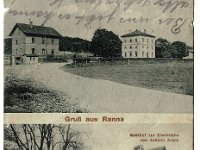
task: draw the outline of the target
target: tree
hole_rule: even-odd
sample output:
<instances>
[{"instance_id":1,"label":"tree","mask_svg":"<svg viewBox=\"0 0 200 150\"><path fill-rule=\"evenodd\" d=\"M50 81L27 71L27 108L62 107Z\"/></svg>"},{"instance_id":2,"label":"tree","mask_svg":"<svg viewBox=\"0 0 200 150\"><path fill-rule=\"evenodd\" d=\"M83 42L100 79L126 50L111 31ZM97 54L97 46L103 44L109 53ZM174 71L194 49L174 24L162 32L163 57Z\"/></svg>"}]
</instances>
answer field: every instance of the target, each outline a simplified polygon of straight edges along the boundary
<instances>
[{"instance_id":1,"label":"tree","mask_svg":"<svg viewBox=\"0 0 200 150\"><path fill-rule=\"evenodd\" d=\"M111 31L107 31L106 29L97 29L94 34L92 39L90 49L94 54L96 56L98 56L106 58L120 57L121 55L121 45L122 43L119 37Z\"/></svg>"},{"instance_id":2,"label":"tree","mask_svg":"<svg viewBox=\"0 0 200 150\"><path fill-rule=\"evenodd\" d=\"M171 45L169 41L165 39L161 38L158 38L155 43L156 43L155 52L156 59L157 58L171 58Z\"/></svg>"},{"instance_id":3,"label":"tree","mask_svg":"<svg viewBox=\"0 0 200 150\"><path fill-rule=\"evenodd\" d=\"M173 52L172 53L173 57L176 58L181 58L181 60L184 56L185 57L189 55L188 45L187 47L186 43L180 41L176 41L171 44Z\"/></svg>"},{"instance_id":4,"label":"tree","mask_svg":"<svg viewBox=\"0 0 200 150\"><path fill-rule=\"evenodd\" d=\"M11 55L12 53L12 38L6 38L8 39L4 39L4 54L6 54Z\"/></svg>"},{"instance_id":5,"label":"tree","mask_svg":"<svg viewBox=\"0 0 200 150\"><path fill-rule=\"evenodd\" d=\"M63 125L43 124L34 125L27 124L17 125L11 124L7 129L5 126L4 132L6 140L8 140L16 143L19 149L26 150L44 150L42 149L52 150L56 149L69 150L74 149L79 150L83 149L84 144L81 141L81 136L82 132L80 132L72 130L70 125Z\"/></svg>"}]
</instances>

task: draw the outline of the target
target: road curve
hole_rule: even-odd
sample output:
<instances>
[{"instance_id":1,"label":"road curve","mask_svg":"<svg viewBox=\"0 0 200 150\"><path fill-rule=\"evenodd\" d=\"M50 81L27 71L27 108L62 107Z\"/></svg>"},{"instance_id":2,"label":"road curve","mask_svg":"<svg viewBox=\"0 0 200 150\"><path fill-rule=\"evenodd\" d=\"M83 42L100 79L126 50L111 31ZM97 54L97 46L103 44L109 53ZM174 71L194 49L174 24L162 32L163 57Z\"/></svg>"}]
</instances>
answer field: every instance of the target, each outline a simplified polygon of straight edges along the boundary
<instances>
[{"instance_id":1,"label":"road curve","mask_svg":"<svg viewBox=\"0 0 200 150\"><path fill-rule=\"evenodd\" d=\"M111 81L95 79L88 78L79 76L66 72L60 68L67 63L45 63L47 64L29 65L16 66L11 69L16 70L17 76L24 78L30 78L35 81L43 84L52 89L57 91L62 92L72 97L77 99L81 105L87 105L89 112L94 113L193 113L193 96L179 94L160 91L153 90L131 86L117 83Z\"/></svg>"}]
</instances>

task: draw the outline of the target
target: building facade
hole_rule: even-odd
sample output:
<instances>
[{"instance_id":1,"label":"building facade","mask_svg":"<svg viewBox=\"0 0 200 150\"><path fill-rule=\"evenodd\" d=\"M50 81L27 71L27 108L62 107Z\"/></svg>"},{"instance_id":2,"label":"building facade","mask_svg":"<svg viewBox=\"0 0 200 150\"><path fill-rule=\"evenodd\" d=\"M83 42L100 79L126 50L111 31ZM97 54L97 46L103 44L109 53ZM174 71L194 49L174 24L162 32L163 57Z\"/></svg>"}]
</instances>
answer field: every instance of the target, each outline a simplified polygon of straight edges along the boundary
<instances>
[{"instance_id":1,"label":"building facade","mask_svg":"<svg viewBox=\"0 0 200 150\"><path fill-rule=\"evenodd\" d=\"M122 57L125 58L155 58L155 36L145 33L147 32L142 32L138 30L135 31L121 36L122 40Z\"/></svg>"},{"instance_id":2,"label":"building facade","mask_svg":"<svg viewBox=\"0 0 200 150\"><path fill-rule=\"evenodd\" d=\"M52 57L60 54L59 47L59 40L61 36L56 30L50 27L39 26L33 25L31 21L30 24L27 24L17 23L14 27L9 35L10 36L12 37L12 63L38 63L38 60L45 58L48 56L52 56Z\"/></svg>"}]
</instances>

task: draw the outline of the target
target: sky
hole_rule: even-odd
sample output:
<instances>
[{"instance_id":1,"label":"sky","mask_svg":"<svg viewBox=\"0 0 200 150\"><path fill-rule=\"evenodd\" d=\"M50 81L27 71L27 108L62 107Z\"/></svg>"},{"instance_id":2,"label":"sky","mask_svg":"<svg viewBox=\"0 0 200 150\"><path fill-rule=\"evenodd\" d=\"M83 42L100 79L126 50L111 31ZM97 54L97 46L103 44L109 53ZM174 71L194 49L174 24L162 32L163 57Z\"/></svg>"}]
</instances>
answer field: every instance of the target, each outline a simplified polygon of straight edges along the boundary
<instances>
[{"instance_id":1,"label":"sky","mask_svg":"<svg viewBox=\"0 0 200 150\"><path fill-rule=\"evenodd\" d=\"M193 46L193 28L192 24L193 18L193 0L187 0L188 5L181 8L181 4L174 9L177 3L181 2L181 0L175 1L176 0L134 0L136 3L130 3L131 0L39 0L4 0L4 5L7 10L4 17L4 37L7 38L14 25L17 23L29 23L29 19L31 19L35 25L42 25L46 19L47 20L44 25L55 28L58 32L64 36L75 37L79 37L84 39L91 40L96 29L101 28L105 28L113 32L119 36L123 35L136 30L136 29L142 31L146 30L147 33L154 35L158 38L160 37L165 38L171 42L176 41L181 41L186 42L189 46ZM36 11L27 17L24 13L25 11L29 13ZM22 11L22 15L16 15L12 12L19 12ZM166 3L162 5L161 1L165 1L166 2L171 1L171 3ZM104 17L100 21L99 17ZM129 6L127 10L125 6ZM148 17L148 21L144 21L147 19Z\"/></svg>"}]
</instances>

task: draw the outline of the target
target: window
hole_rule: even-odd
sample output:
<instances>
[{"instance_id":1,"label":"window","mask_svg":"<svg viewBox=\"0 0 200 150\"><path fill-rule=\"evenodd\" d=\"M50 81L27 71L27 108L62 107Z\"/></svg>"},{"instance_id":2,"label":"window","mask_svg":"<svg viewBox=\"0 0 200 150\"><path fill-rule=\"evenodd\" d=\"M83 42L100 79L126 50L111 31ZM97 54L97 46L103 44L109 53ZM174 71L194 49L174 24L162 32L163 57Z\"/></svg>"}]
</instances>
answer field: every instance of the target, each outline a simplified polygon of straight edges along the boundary
<instances>
[{"instance_id":1,"label":"window","mask_svg":"<svg viewBox=\"0 0 200 150\"><path fill-rule=\"evenodd\" d=\"M16 49L16 54L18 54L18 49Z\"/></svg>"},{"instance_id":2,"label":"window","mask_svg":"<svg viewBox=\"0 0 200 150\"><path fill-rule=\"evenodd\" d=\"M149 57L149 53L147 51L147 59Z\"/></svg>"},{"instance_id":3,"label":"window","mask_svg":"<svg viewBox=\"0 0 200 150\"><path fill-rule=\"evenodd\" d=\"M46 39L42 38L42 44L45 44L45 40Z\"/></svg>"},{"instance_id":4,"label":"window","mask_svg":"<svg viewBox=\"0 0 200 150\"><path fill-rule=\"evenodd\" d=\"M33 57L33 60L35 60L35 57Z\"/></svg>"},{"instance_id":5,"label":"window","mask_svg":"<svg viewBox=\"0 0 200 150\"><path fill-rule=\"evenodd\" d=\"M42 49L42 55L45 55L46 54L46 50L44 49Z\"/></svg>"},{"instance_id":6,"label":"window","mask_svg":"<svg viewBox=\"0 0 200 150\"><path fill-rule=\"evenodd\" d=\"M126 47L123 48L126 49Z\"/></svg>"},{"instance_id":7,"label":"window","mask_svg":"<svg viewBox=\"0 0 200 150\"><path fill-rule=\"evenodd\" d=\"M142 51L142 57L144 57L144 51Z\"/></svg>"},{"instance_id":8,"label":"window","mask_svg":"<svg viewBox=\"0 0 200 150\"><path fill-rule=\"evenodd\" d=\"M51 55L54 56L54 50L52 48L51 52Z\"/></svg>"},{"instance_id":9,"label":"window","mask_svg":"<svg viewBox=\"0 0 200 150\"><path fill-rule=\"evenodd\" d=\"M18 45L18 40L16 40L16 45Z\"/></svg>"},{"instance_id":10,"label":"window","mask_svg":"<svg viewBox=\"0 0 200 150\"><path fill-rule=\"evenodd\" d=\"M32 54L35 54L35 50L36 49L32 48Z\"/></svg>"},{"instance_id":11,"label":"window","mask_svg":"<svg viewBox=\"0 0 200 150\"><path fill-rule=\"evenodd\" d=\"M137 39L135 39L135 42L137 42Z\"/></svg>"},{"instance_id":12,"label":"window","mask_svg":"<svg viewBox=\"0 0 200 150\"><path fill-rule=\"evenodd\" d=\"M132 49L132 46L130 46L130 49Z\"/></svg>"},{"instance_id":13,"label":"window","mask_svg":"<svg viewBox=\"0 0 200 150\"><path fill-rule=\"evenodd\" d=\"M135 50L136 49L139 47L135 46Z\"/></svg>"},{"instance_id":14,"label":"window","mask_svg":"<svg viewBox=\"0 0 200 150\"><path fill-rule=\"evenodd\" d=\"M124 41L126 44L126 39Z\"/></svg>"},{"instance_id":15,"label":"window","mask_svg":"<svg viewBox=\"0 0 200 150\"><path fill-rule=\"evenodd\" d=\"M130 39L130 43L132 43L132 39Z\"/></svg>"},{"instance_id":16,"label":"window","mask_svg":"<svg viewBox=\"0 0 200 150\"><path fill-rule=\"evenodd\" d=\"M144 48L144 46L141 47Z\"/></svg>"},{"instance_id":17,"label":"window","mask_svg":"<svg viewBox=\"0 0 200 150\"><path fill-rule=\"evenodd\" d=\"M142 38L142 42L144 42L144 38Z\"/></svg>"},{"instance_id":18,"label":"window","mask_svg":"<svg viewBox=\"0 0 200 150\"><path fill-rule=\"evenodd\" d=\"M126 56L126 51L125 53L125 58Z\"/></svg>"},{"instance_id":19,"label":"window","mask_svg":"<svg viewBox=\"0 0 200 150\"><path fill-rule=\"evenodd\" d=\"M32 38L32 43L35 43L35 38Z\"/></svg>"},{"instance_id":20,"label":"window","mask_svg":"<svg viewBox=\"0 0 200 150\"><path fill-rule=\"evenodd\" d=\"M152 49L153 51L153 47L152 45Z\"/></svg>"},{"instance_id":21,"label":"window","mask_svg":"<svg viewBox=\"0 0 200 150\"><path fill-rule=\"evenodd\" d=\"M130 57L132 57L132 52L130 52Z\"/></svg>"},{"instance_id":22,"label":"window","mask_svg":"<svg viewBox=\"0 0 200 150\"><path fill-rule=\"evenodd\" d=\"M32 57L30 57L30 60L32 60Z\"/></svg>"},{"instance_id":23,"label":"window","mask_svg":"<svg viewBox=\"0 0 200 150\"><path fill-rule=\"evenodd\" d=\"M137 51L135 51L135 56L137 56Z\"/></svg>"},{"instance_id":24,"label":"window","mask_svg":"<svg viewBox=\"0 0 200 150\"><path fill-rule=\"evenodd\" d=\"M147 45L147 50L149 48Z\"/></svg>"},{"instance_id":25,"label":"window","mask_svg":"<svg viewBox=\"0 0 200 150\"><path fill-rule=\"evenodd\" d=\"M52 38L51 43L54 44L54 39L53 40Z\"/></svg>"}]
</instances>

